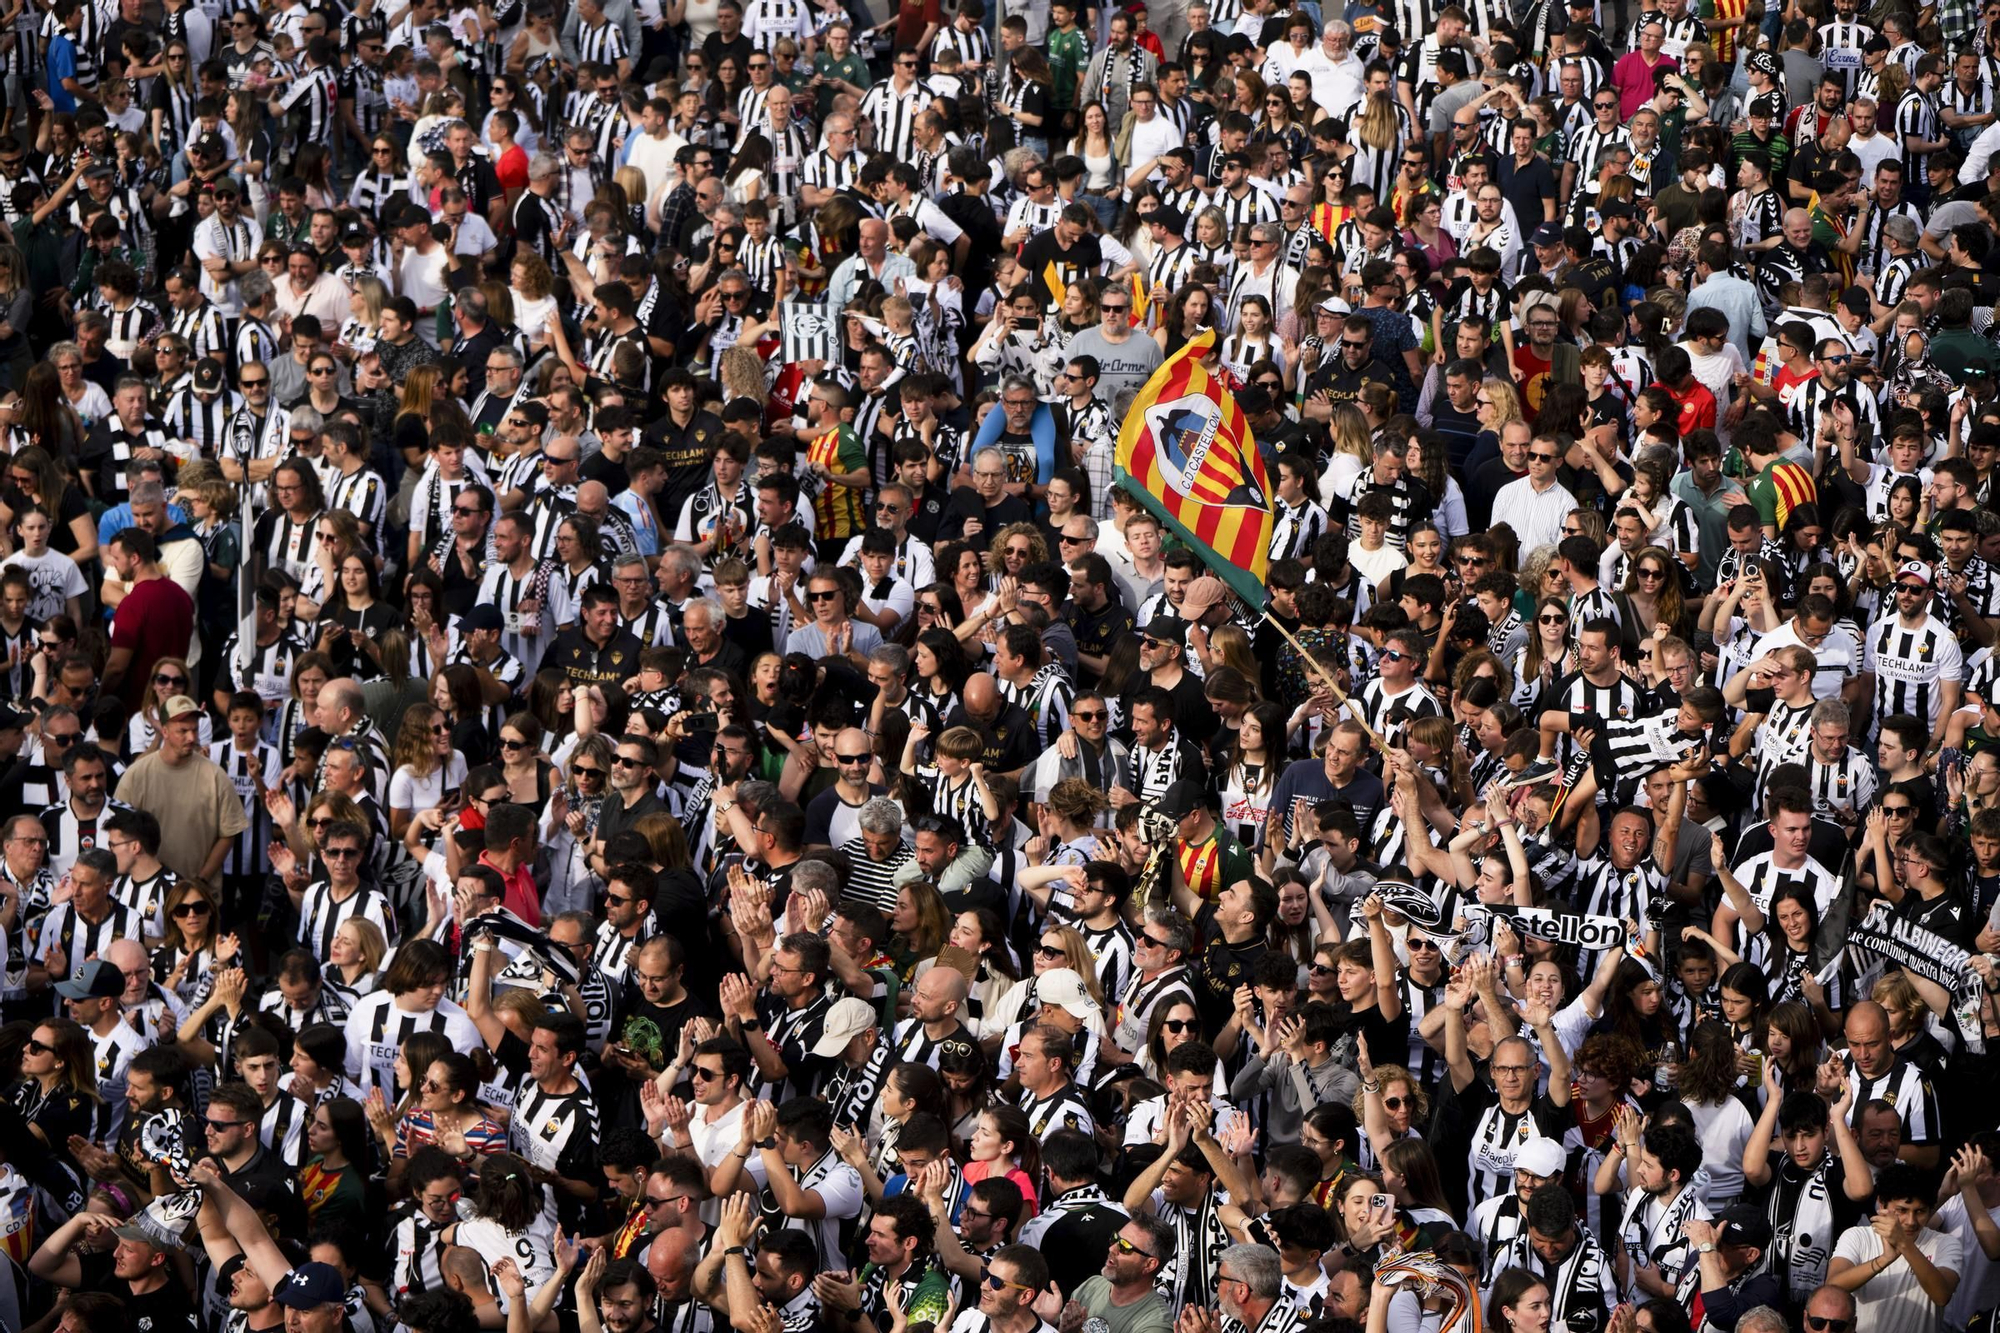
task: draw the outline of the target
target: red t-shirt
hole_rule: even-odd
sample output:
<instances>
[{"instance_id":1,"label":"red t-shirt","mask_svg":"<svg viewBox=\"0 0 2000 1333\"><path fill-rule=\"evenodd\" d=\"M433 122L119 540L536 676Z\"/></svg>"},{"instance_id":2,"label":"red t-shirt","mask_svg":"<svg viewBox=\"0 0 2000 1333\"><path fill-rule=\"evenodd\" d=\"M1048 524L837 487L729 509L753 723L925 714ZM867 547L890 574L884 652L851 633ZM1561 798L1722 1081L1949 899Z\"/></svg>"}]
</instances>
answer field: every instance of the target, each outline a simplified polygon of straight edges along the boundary
<instances>
[{"instance_id":1,"label":"red t-shirt","mask_svg":"<svg viewBox=\"0 0 2000 1333\"><path fill-rule=\"evenodd\" d=\"M501 876L506 886L502 906L528 924L539 927L542 922L541 903L530 865L524 861L511 876L503 872L482 852L478 862Z\"/></svg>"},{"instance_id":2,"label":"red t-shirt","mask_svg":"<svg viewBox=\"0 0 2000 1333\"><path fill-rule=\"evenodd\" d=\"M513 144L495 163L495 174L504 190L525 189L529 182L529 155L517 144Z\"/></svg>"},{"instance_id":3,"label":"red t-shirt","mask_svg":"<svg viewBox=\"0 0 2000 1333\"><path fill-rule=\"evenodd\" d=\"M164 575L140 583L128 592L117 609L112 625L111 647L130 649L132 657L121 683L120 694L129 707L137 708L150 684L154 664L162 658L185 656L194 630L194 603L187 593Z\"/></svg>"},{"instance_id":4,"label":"red t-shirt","mask_svg":"<svg viewBox=\"0 0 2000 1333\"><path fill-rule=\"evenodd\" d=\"M1678 392L1663 382L1655 381L1679 407L1677 426L1683 436L1695 429L1714 429L1717 422L1717 406L1713 394L1697 380L1690 379L1688 389Z\"/></svg>"},{"instance_id":5,"label":"red t-shirt","mask_svg":"<svg viewBox=\"0 0 2000 1333\"><path fill-rule=\"evenodd\" d=\"M1552 366L1550 360L1539 357L1532 350L1530 345L1524 339L1515 343L1513 354L1513 364L1523 403L1530 413L1538 412L1547 389Z\"/></svg>"}]
</instances>

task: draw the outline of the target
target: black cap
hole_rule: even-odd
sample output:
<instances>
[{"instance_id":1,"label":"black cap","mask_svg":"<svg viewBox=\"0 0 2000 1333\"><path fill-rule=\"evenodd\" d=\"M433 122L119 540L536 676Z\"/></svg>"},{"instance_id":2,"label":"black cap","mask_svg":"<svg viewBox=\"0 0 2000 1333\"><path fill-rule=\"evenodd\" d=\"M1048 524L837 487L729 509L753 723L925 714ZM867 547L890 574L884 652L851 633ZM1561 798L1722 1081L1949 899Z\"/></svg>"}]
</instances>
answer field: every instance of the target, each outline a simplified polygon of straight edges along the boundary
<instances>
[{"instance_id":1,"label":"black cap","mask_svg":"<svg viewBox=\"0 0 2000 1333\"><path fill-rule=\"evenodd\" d=\"M1600 219L1606 219L1615 217L1630 218L1636 215L1631 203L1621 200L1612 200L1600 205L1599 210Z\"/></svg>"},{"instance_id":2,"label":"black cap","mask_svg":"<svg viewBox=\"0 0 2000 1333\"><path fill-rule=\"evenodd\" d=\"M1181 646L1186 646L1188 627L1187 622L1169 611L1163 611L1155 614L1141 630L1142 637Z\"/></svg>"},{"instance_id":3,"label":"black cap","mask_svg":"<svg viewBox=\"0 0 2000 1333\"><path fill-rule=\"evenodd\" d=\"M1205 802L1201 785L1190 780L1181 780L1170 785L1162 795L1156 805L1159 812L1177 821L1202 808Z\"/></svg>"},{"instance_id":4,"label":"black cap","mask_svg":"<svg viewBox=\"0 0 2000 1333\"><path fill-rule=\"evenodd\" d=\"M1736 1203L1723 1208L1715 1217L1716 1244L1745 1246L1761 1250L1768 1249L1773 1239L1773 1230L1763 1208L1752 1204Z\"/></svg>"},{"instance_id":5,"label":"black cap","mask_svg":"<svg viewBox=\"0 0 2000 1333\"><path fill-rule=\"evenodd\" d=\"M459 626L462 631L497 630L502 629L505 623L503 615L494 604L481 602L469 608L460 619Z\"/></svg>"},{"instance_id":6,"label":"black cap","mask_svg":"<svg viewBox=\"0 0 2000 1333\"><path fill-rule=\"evenodd\" d=\"M1160 224L1171 232L1177 234L1184 232L1186 227L1186 216L1177 208L1170 204L1162 203L1147 218L1147 222Z\"/></svg>"},{"instance_id":7,"label":"black cap","mask_svg":"<svg viewBox=\"0 0 2000 1333\"><path fill-rule=\"evenodd\" d=\"M1539 246L1552 246L1562 243L1562 228L1554 222L1544 222L1537 227L1530 238L1532 244Z\"/></svg>"},{"instance_id":8,"label":"black cap","mask_svg":"<svg viewBox=\"0 0 2000 1333\"><path fill-rule=\"evenodd\" d=\"M92 163L83 173L84 180L115 178L117 169L110 163L100 161Z\"/></svg>"},{"instance_id":9,"label":"black cap","mask_svg":"<svg viewBox=\"0 0 2000 1333\"><path fill-rule=\"evenodd\" d=\"M26 728L33 720L33 716L6 703L0 703L0 732Z\"/></svg>"},{"instance_id":10,"label":"black cap","mask_svg":"<svg viewBox=\"0 0 2000 1333\"><path fill-rule=\"evenodd\" d=\"M340 244L344 246L360 244L365 245L370 244L373 238L367 229L358 225L351 225L343 231L340 238Z\"/></svg>"},{"instance_id":11,"label":"black cap","mask_svg":"<svg viewBox=\"0 0 2000 1333\"><path fill-rule=\"evenodd\" d=\"M1858 286L1850 286L1841 297L1841 305L1850 312L1866 318L1872 314L1872 304L1868 293Z\"/></svg>"},{"instance_id":12,"label":"black cap","mask_svg":"<svg viewBox=\"0 0 2000 1333\"><path fill-rule=\"evenodd\" d=\"M195 389L204 391L219 390L224 387L224 378L221 366L211 358L205 357L196 363L193 372L192 382Z\"/></svg>"},{"instance_id":13,"label":"black cap","mask_svg":"<svg viewBox=\"0 0 2000 1333\"><path fill-rule=\"evenodd\" d=\"M224 142L217 132L209 131L197 136L191 145L191 149L221 155L225 150Z\"/></svg>"}]
</instances>

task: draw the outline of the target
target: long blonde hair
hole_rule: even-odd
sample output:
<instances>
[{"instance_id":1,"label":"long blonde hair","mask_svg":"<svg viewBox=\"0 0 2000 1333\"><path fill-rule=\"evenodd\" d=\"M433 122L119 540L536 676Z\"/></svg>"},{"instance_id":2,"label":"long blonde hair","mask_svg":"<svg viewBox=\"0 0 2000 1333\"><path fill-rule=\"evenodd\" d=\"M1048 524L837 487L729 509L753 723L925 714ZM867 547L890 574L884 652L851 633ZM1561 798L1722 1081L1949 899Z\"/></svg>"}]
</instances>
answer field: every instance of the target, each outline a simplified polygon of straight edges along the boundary
<instances>
[{"instance_id":1,"label":"long blonde hair","mask_svg":"<svg viewBox=\"0 0 2000 1333\"><path fill-rule=\"evenodd\" d=\"M413 414L425 418L429 417L440 379L439 372L435 363L429 363L411 368L407 373L398 410L398 415Z\"/></svg>"},{"instance_id":2,"label":"long blonde hair","mask_svg":"<svg viewBox=\"0 0 2000 1333\"><path fill-rule=\"evenodd\" d=\"M1519 397L1512 382L1503 379L1488 377L1481 383L1481 390L1492 399L1495 410L1494 426L1495 430L1511 422L1524 420Z\"/></svg>"},{"instance_id":3,"label":"long blonde hair","mask_svg":"<svg viewBox=\"0 0 2000 1333\"><path fill-rule=\"evenodd\" d=\"M1365 107L1356 127L1360 142L1380 152L1394 151L1402 140L1400 120L1394 102L1385 90L1369 94Z\"/></svg>"},{"instance_id":4,"label":"long blonde hair","mask_svg":"<svg viewBox=\"0 0 2000 1333\"><path fill-rule=\"evenodd\" d=\"M1328 427L1334 454L1351 456L1367 463L1373 460L1372 437L1364 415L1351 403L1343 402L1332 404Z\"/></svg>"}]
</instances>

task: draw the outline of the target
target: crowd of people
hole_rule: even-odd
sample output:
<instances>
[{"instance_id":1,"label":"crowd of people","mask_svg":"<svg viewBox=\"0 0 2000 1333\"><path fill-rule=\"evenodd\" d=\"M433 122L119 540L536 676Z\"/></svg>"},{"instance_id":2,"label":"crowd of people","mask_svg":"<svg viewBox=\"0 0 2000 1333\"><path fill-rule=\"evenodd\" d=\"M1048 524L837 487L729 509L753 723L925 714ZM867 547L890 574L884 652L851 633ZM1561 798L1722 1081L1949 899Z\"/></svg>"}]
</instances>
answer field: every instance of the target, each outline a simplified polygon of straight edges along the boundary
<instances>
[{"instance_id":1,"label":"crowd of people","mask_svg":"<svg viewBox=\"0 0 2000 1333\"><path fill-rule=\"evenodd\" d=\"M2000 1308L2000 706L1998 191L2000 3L1426 0L1171 0L1101 8L1057 0L545 0L56 0L0 18L0 1088L0 1331L597 1333L1970 1333ZM1229 492L1272 509L1259 596L1115 465L1134 399L1177 356L1235 395L1263 468ZM1221 502L1201 457L1173 457L1194 502Z\"/></svg>"}]
</instances>

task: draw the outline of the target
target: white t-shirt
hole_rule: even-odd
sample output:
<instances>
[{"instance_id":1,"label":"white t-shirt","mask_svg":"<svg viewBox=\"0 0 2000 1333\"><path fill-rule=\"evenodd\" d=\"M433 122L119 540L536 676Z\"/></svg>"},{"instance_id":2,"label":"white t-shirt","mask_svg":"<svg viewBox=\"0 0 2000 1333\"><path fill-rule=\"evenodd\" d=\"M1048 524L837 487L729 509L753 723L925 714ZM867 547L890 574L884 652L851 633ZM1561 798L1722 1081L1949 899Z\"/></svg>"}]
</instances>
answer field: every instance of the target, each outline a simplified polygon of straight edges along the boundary
<instances>
[{"instance_id":1,"label":"white t-shirt","mask_svg":"<svg viewBox=\"0 0 2000 1333\"><path fill-rule=\"evenodd\" d=\"M1975 1313L2000 1306L2000 1265L1989 1259L1975 1238L1963 1194L1955 1194L1933 1216L1933 1224L1958 1239L1961 1249L1960 1282L1945 1312L1947 1326L1954 1328L1964 1328ZM2000 1213L1994 1213L1996 1220L2000 1220Z\"/></svg>"},{"instance_id":2,"label":"white t-shirt","mask_svg":"<svg viewBox=\"0 0 2000 1333\"><path fill-rule=\"evenodd\" d=\"M28 570L31 587L31 599L27 613L33 620L42 621L67 611L66 598L81 597L87 590L87 584L74 560L61 552L49 549L36 558L19 550L0 563L0 567L20 567Z\"/></svg>"},{"instance_id":3,"label":"white t-shirt","mask_svg":"<svg viewBox=\"0 0 2000 1333\"><path fill-rule=\"evenodd\" d=\"M1744 1183L1741 1168L1742 1154L1754 1127L1746 1109L1735 1097L1725 1097L1719 1106L1687 1102L1688 1108L1694 1120L1710 1177L1703 1201L1711 1203L1732 1201L1742 1193Z\"/></svg>"},{"instance_id":4,"label":"white t-shirt","mask_svg":"<svg viewBox=\"0 0 2000 1333\"><path fill-rule=\"evenodd\" d=\"M467 764L462 754L454 751L448 762L438 765L427 778L418 778L408 765L400 766L392 776L389 791L390 809L418 812L435 808L442 804L447 793L459 789L463 784L467 771Z\"/></svg>"},{"instance_id":5,"label":"white t-shirt","mask_svg":"<svg viewBox=\"0 0 2000 1333\"><path fill-rule=\"evenodd\" d=\"M1936 1333L1942 1326L1943 1308L1933 1304L1920 1287L1907 1261L1898 1260L1854 1293L1857 1309L1856 1328L1872 1333ZM1881 1240L1868 1224L1852 1227L1842 1234L1832 1256L1858 1265L1870 1263L1884 1252ZM1925 1229L1915 1238L1922 1253L1940 1270L1958 1273L1962 1263L1962 1245L1957 1235Z\"/></svg>"}]
</instances>

